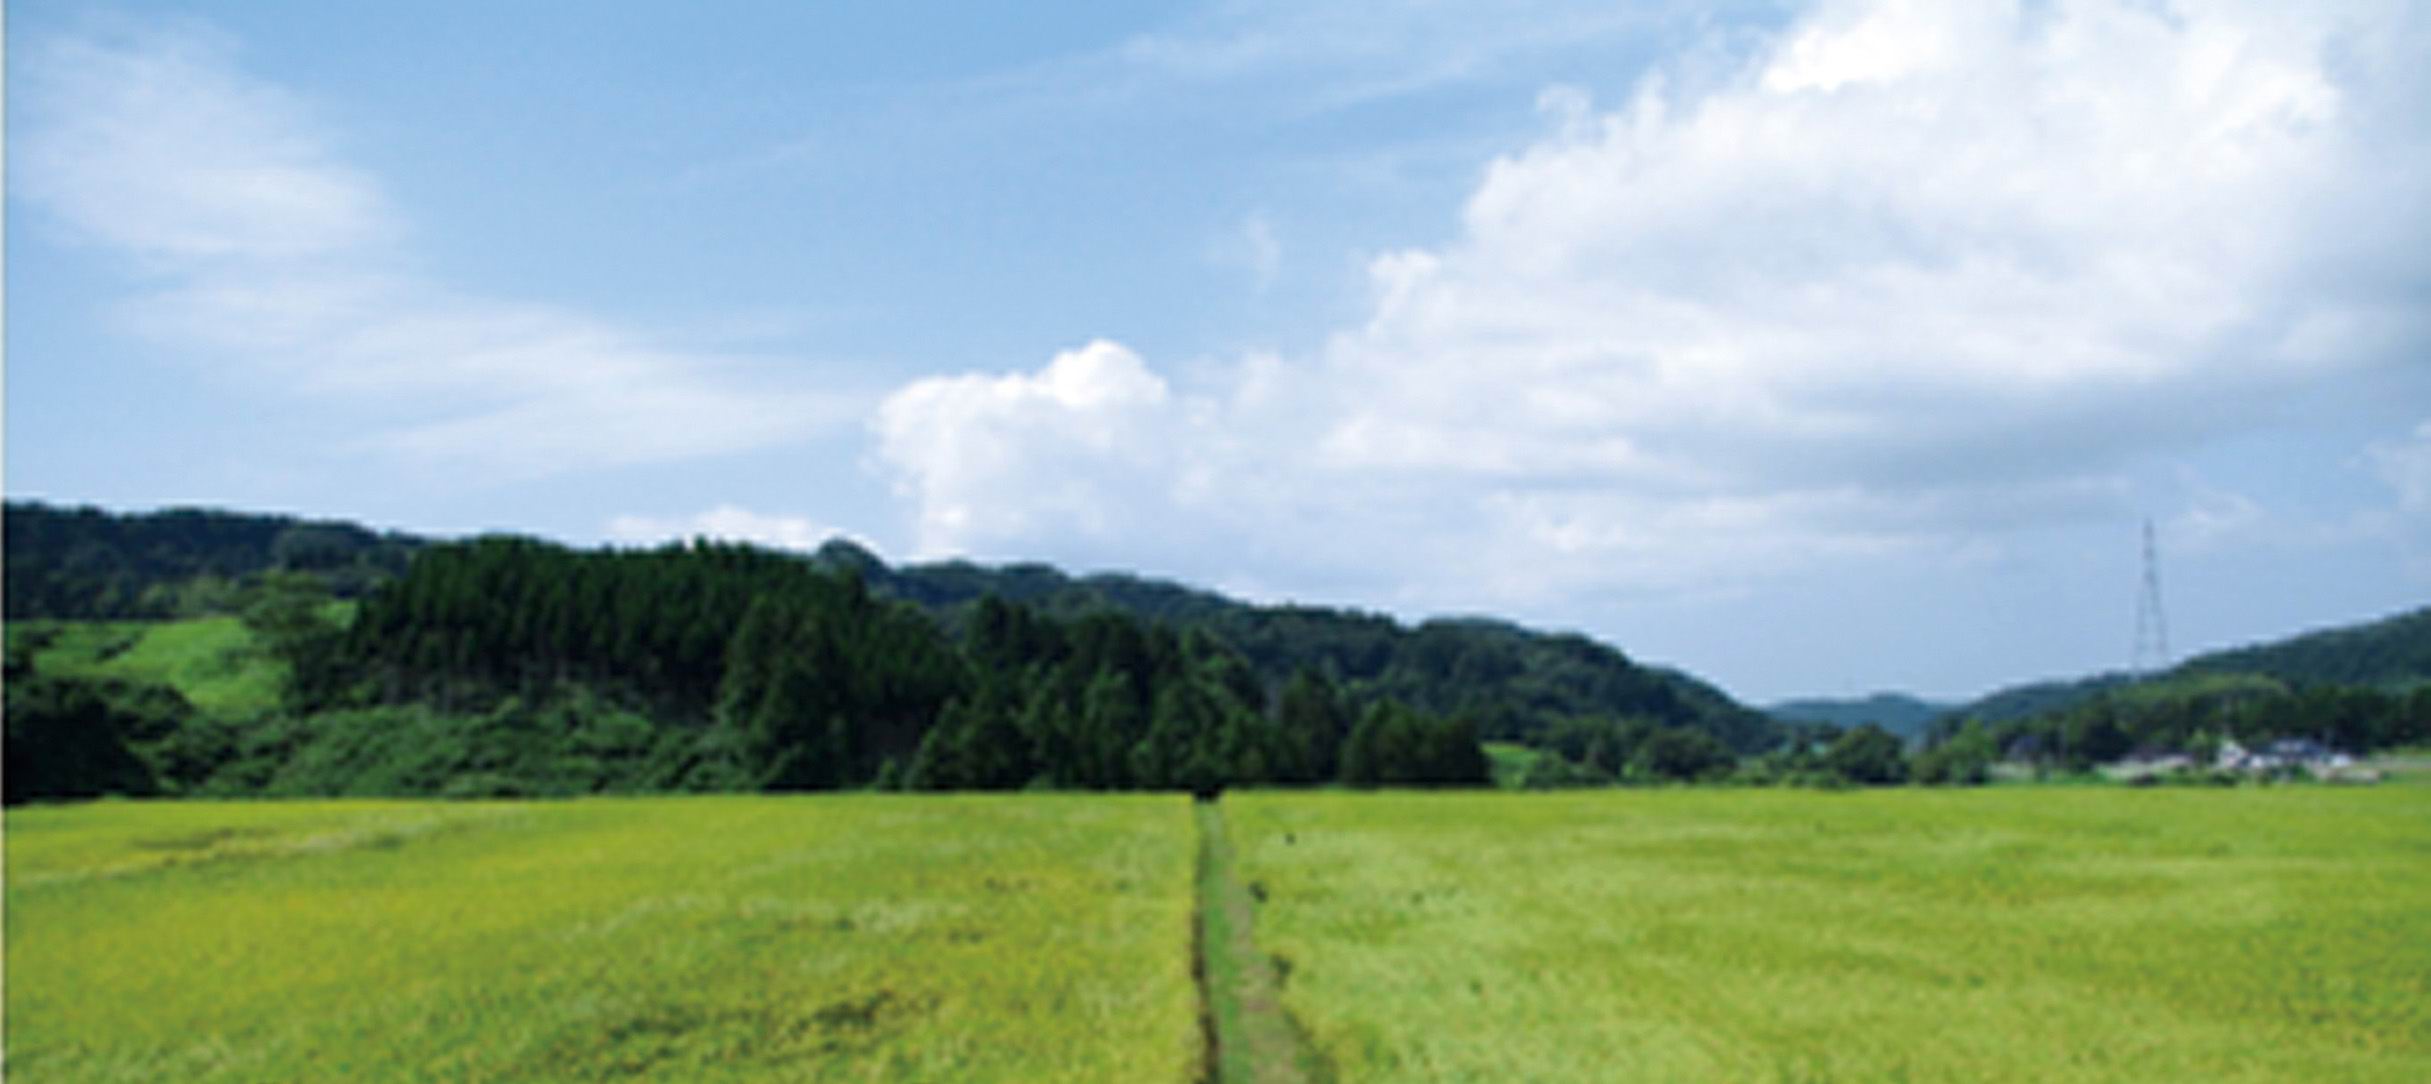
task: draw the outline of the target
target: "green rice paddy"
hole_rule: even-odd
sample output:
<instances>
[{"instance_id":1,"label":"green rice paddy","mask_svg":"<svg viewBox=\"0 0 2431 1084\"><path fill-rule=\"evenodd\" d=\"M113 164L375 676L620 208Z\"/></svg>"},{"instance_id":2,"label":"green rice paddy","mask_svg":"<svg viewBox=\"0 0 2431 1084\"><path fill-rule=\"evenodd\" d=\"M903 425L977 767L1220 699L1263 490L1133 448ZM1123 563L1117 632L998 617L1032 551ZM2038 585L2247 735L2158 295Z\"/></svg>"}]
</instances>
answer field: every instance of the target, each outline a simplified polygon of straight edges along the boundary
<instances>
[{"instance_id":1,"label":"green rice paddy","mask_svg":"<svg viewBox=\"0 0 2431 1084\"><path fill-rule=\"evenodd\" d=\"M2431 1078L2431 787L2261 789L1701 790L1516 793L1249 793L1194 810L1180 797L1042 795L671 798L528 802L108 802L11 810L6 819L8 1078L26 1081L964 1081L1806 1081L2418 1081ZM1212 1058L1202 1012L1237 1046ZM1214 998L1194 989L1194 940Z\"/></svg>"},{"instance_id":2,"label":"green rice paddy","mask_svg":"<svg viewBox=\"0 0 2431 1084\"><path fill-rule=\"evenodd\" d=\"M1187 1081L1197 1073L1202 1049L1189 953L1195 840L1187 799L1147 797L865 797L632 799L550 803L107 803L10 811L7 818L7 1077L23 1081L737 1081L986 1080Z\"/></svg>"},{"instance_id":3,"label":"green rice paddy","mask_svg":"<svg viewBox=\"0 0 2431 1084\"><path fill-rule=\"evenodd\" d=\"M2431 795L2419 788L2225 790L2014 788L1967 791L1609 791L1554 794L1256 794L1226 799L1239 873L1262 898L1256 936L1288 979L1283 1001L1339 1081L2419 1081L2431 1079Z\"/></svg>"}]
</instances>

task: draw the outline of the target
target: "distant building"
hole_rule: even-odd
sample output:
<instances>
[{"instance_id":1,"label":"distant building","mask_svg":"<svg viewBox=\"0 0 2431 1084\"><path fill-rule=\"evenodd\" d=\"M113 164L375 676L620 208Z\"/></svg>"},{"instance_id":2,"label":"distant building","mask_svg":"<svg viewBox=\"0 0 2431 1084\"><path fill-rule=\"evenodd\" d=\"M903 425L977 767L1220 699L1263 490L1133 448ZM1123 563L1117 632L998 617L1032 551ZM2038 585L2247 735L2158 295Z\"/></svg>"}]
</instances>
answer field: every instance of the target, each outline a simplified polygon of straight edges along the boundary
<instances>
[{"instance_id":1,"label":"distant building","mask_svg":"<svg viewBox=\"0 0 2431 1084\"><path fill-rule=\"evenodd\" d=\"M2281 738L2273 741L2257 750L2250 750L2232 739L2222 743L2214 765L2219 771L2261 774L2285 771L2304 771L2321 777L2354 767L2354 758L2314 740L2305 738Z\"/></svg>"},{"instance_id":2,"label":"distant building","mask_svg":"<svg viewBox=\"0 0 2431 1084\"><path fill-rule=\"evenodd\" d=\"M2163 774L2168 772L2192 768L2194 764L2193 758L2183 753L2172 751L2139 751L2120 762L2121 767L2130 771L2148 774Z\"/></svg>"}]
</instances>

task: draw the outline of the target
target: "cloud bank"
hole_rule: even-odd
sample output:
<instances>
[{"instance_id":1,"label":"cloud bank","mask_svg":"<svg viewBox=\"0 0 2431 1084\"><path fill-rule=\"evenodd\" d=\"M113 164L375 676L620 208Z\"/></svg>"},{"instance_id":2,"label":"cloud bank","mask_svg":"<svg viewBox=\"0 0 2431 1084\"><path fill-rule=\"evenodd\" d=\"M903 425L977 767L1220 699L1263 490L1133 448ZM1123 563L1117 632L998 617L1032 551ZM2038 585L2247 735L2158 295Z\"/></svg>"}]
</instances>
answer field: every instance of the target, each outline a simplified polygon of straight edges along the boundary
<instances>
[{"instance_id":1,"label":"cloud bank","mask_svg":"<svg viewBox=\"0 0 2431 1084\"><path fill-rule=\"evenodd\" d=\"M1629 100L1604 109L1561 87L1543 96L1549 131L1487 167L1447 243L1374 257L1367 317L1303 356L1158 371L1120 344L1096 342L1033 371L929 378L903 387L878 412L878 459L908 499L923 552L1075 554L1123 541L1215 574L1284 559L1303 582L1354 583L1363 568L1425 605L1526 605L1561 597L1702 589L1852 558L1959 558L2016 529L2136 515L2133 468L2255 424L2297 389L2417 362L2431 341L2426 175L2422 17L2400 5L2131 4L2090 1L2049 5L1828 3L1792 23L1725 79L1649 74ZM2381 457L2392 479L2411 479L2408 451Z\"/></svg>"}]
</instances>

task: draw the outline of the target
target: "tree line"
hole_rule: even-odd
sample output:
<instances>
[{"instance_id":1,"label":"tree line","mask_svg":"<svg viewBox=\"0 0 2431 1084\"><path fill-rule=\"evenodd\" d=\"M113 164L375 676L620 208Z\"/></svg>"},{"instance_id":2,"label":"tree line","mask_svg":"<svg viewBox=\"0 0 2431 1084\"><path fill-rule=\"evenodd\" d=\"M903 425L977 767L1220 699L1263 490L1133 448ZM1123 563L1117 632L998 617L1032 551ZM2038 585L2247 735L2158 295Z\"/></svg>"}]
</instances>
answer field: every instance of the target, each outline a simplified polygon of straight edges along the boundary
<instances>
[{"instance_id":1,"label":"tree line","mask_svg":"<svg viewBox=\"0 0 2431 1084\"><path fill-rule=\"evenodd\" d=\"M513 536L435 544L343 525L189 510L133 516L10 503L9 793L284 794L510 794L838 788L1211 788L1239 784L1455 785L1486 780L1485 741L1528 745L1531 787L1723 781L1831 786L1979 782L2004 757L2073 772L2142 749L2206 752L2221 742L2305 736L2353 753L2431 740L2431 687L2398 683L2380 689L2189 668L2157 682L2099 684L2008 717L1942 719L1912 748L1879 727L1787 725L1756 715L1693 677L1638 664L1607 644L1475 618L1405 625L1380 615L1314 606L1248 606L1211 593L1121 574L1073 578L1045 565L981 566L958 562L892 567L844 541L807 556L704 541L643 550L584 551ZM40 617L235 613L281 675L277 708L239 718L197 711L171 688L125 681L83 682L38 672L21 607ZM2319 672L2411 675L2431 610L2238 656Z\"/></svg>"},{"instance_id":2,"label":"tree line","mask_svg":"<svg viewBox=\"0 0 2431 1084\"><path fill-rule=\"evenodd\" d=\"M1581 717L1565 720L1549 730L1518 782L1524 788L1541 789L1626 785L1717 783L1830 787L1892 785L1911 779L1911 761L1901 739L1878 725L1866 724L1846 728L1828 724L1803 724L1786 727L1781 742L1754 756L1741 756L1707 732L1692 728L1664 726L1649 719Z\"/></svg>"},{"instance_id":3,"label":"tree line","mask_svg":"<svg viewBox=\"0 0 2431 1084\"><path fill-rule=\"evenodd\" d=\"M850 542L836 540L819 549L814 563L863 575L873 593L914 603L951 629L963 630L981 598L991 595L1061 619L1114 610L1156 625L1199 630L1235 649L1264 684L1277 689L1303 669L1324 673L1359 710L1388 699L1434 715L1470 717L1485 740L1536 743L1559 721L1580 716L1644 718L1663 726L1701 729L1742 755L1770 748L1780 739L1779 724L1687 674L1639 663L1612 646L1575 633L1546 633L1487 618L1438 618L1407 626L1383 614L1306 604L1251 605L1185 586L1118 572L1073 577L1040 563L984 567L959 560L892 567Z\"/></svg>"},{"instance_id":4,"label":"tree line","mask_svg":"<svg viewBox=\"0 0 2431 1084\"><path fill-rule=\"evenodd\" d=\"M350 523L182 507L144 514L118 514L90 507L62 508L36 502L8 501L5 507L5 614L8 619L158 619L233 611L246 579L273 571L310 571L339 597L355 597L404 572L422 539L395 533L377 533Z\"/></svg>"},{"instance_id":5,"label":"tree line","mask_svg":"<svg viewBox=\"0 0 2431 1084\"><path fill-rule=\"evenodd\" d=\"M1061 618L988 595L971 604L953 631L912 604L874 595L860 574L742 545L694 543L643 551L578 551L529 539L487 538L423 548L407 573L363 597L349 622L334 620L308 574L268 577L252 592L245 623L286 665L287 693L275 716L240 723L200 717L155 686L141 712L118 711L126 690L63 690L56 678L34 683L29 654L13 650L10 716L11 756L110 764L101 789L185 793L573 793L640 790L997 789L1211 789L1240 784L1469 785L1489 777L1474 717L1433 713L1385 697L1355 705L1327 673L1306 668L1279 685L1264 680L1241 653L1200 628L1175 629L1111 610ZM143 788L129 785L125 758L21 739L78 730L44 723L71 708L110 731L151 776ZM20 782L58 777L38 760L11 772L11 798L33 796Z\"/></svg>"},{"instance_id":6,"label":"tree line","mask_svg":"<svg viewBox=\"0 0 2431 1084\"><path fill-rule=\"evenodd\" d=\"M911 604L958 639L987 595L1064 622L1111 610L1149 625L1199 630L1236 651L1271 693L1305 669L1324 674L1357 713L1389 700L1429 715L1472 719L1485 740L1536 743L1560 720L1583 716L1639 718L1706 731L1743 756L1778 744L1779 724L1687 674L1638 663L1616 648L1577 634L1541 632L1478 617L1438 619L1407 626L1385 615L1314 605L1252 605L1184 585L1118 572L1073 577L1043 563L984 566L958 560L890 566L865 549L838 538L811 555L764 555L860 578L870 596ZM129 514L10 501L7 526L8 616L12 619L166 618L239 612L262 579L283 573L310 572L341 598L364 598L377 584L401 577L426 539L344 523L198 509ZM679 648L678 685L698 686L698 635ZM570 628L542 653L574 664Z\"/></svg>"},{"instance_id":7,"label":"tree line","mask_svg":"<svg viewBox=\"0 0 2431 1084\"><path fill-rule=\"evenodd\" d=\"M2207 762L2226 740L2254 747L2279 739L2303 738L2342 752L2358 754L2431 742L2431 683L2404 688L2289 682L2261 675L2192 671L2152 682L2120 686L2069 706L2026 717L1989 723L1961 716L1946 717L1929 727L1923 739L1925 756L1954 748L1965 753L1940 752L1938 757L1967 765L1993 757L2032 762L2049 768L2079 772L2138 753L2185 753Z\"/></svg>"}]
</instances>

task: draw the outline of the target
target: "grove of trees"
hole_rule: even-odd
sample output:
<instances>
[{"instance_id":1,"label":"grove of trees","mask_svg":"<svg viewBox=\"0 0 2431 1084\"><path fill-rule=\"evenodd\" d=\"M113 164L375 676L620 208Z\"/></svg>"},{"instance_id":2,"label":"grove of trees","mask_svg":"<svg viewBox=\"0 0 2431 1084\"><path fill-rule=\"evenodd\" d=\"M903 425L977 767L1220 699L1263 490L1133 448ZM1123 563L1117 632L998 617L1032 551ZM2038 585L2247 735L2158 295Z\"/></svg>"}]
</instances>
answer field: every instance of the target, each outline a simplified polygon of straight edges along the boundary
<instances>
[{"instance_id":1,"label":"grove of trees","mask_svg":"<svg viewBox=\"0 0 2431 1084\"><path fill-rule=\"evenodd\" d=\"M1210 790L1232 785L1438 786L1487 782L1486 742L1527 746L1523 786L1723 782L1828 786L1985 783L2002 759L2075 772L2139 751L2209 752L2223 742L2305 737L2354 753L2431 742L2431 611L2194 660L2157 681L2110 677L2008 690L1931 724L1913 749L1881 726L1775 722L1688 675L1642 664L1595 640L1468 617L1406 625L1381 615L1306 605L1252 606L1176 584L1113 573L1074 578L1045 565L888 564L846 541L803 555L714 542L591 552L513 536L438 543L346 524L188 509L132 515L9 502L7 799L123 794L571 794L610 791L1049 788ZM233 616L250 651L276 664L277 703L243 713L199 710L168 685L43 673L35 658L59 622Z\"/></svg>"},{"instance_id":2,"label":"grove of trees","mask_svg":"<svg viewBox=\"0 0 2431 1084\"><path fill-rule=\"evenodd\" d=\"M1062 619L988 595L965 607L958 636L917 606L872 594L861 574L746 546L705 543L638 551L580 551L522 538L487 538L422 548L408 573L373 590L342 623L302 572L258 577L249 590L244 624L287 665L289 688L280 712L236 727L177 709L137 726L110 716L112 699L11 680L10 756L43 756L26 778L62 776L41 764L71 765L83 792L524 794L632 790L806 790L870 786L916 789L1121 788L1210 790L1236 784L1475 785L1488 780L1475 718L1426 712L1383 697L1355 706L1325 671L1305 667L1277 687L1214 635L1105 610Z\"/></svg>"}]
</instances>

